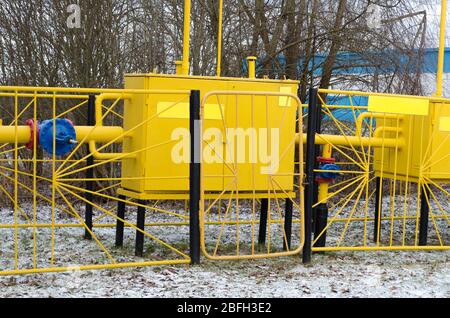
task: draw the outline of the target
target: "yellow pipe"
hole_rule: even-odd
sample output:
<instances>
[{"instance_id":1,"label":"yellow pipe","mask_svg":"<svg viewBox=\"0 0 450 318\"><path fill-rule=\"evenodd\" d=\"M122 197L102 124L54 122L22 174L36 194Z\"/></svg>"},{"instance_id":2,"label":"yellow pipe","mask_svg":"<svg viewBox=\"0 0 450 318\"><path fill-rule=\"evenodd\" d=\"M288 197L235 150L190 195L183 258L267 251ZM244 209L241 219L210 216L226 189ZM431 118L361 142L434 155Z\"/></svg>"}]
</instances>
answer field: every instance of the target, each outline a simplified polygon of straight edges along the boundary
<instances>
[{"instance_id":1,"label":"yellow pipe","mask_svg":"<svg viewBox=\"0 0 450 318\"><path fill-rule=\"evenodd\" d=\"M405 95L398 94L376 93L372 93L356 91L344 91L332 89L319 89L319 93L330 94L342 95L359 96L372 96L387 97L391 97L412 98L418 100L427 100L431 102L441 102L448 103L450 99L442 97L434 96L427 96ZM337 108L343 108L338 106ZM355 105L354 108L358 108ZM331 108L333 106L328 106ZM351 109L348 105L347 107ZM363 107L366 108L368 107Z\"/></svg>"},{"instance_id":2,"label":"yellow pipe","mask_svg":"<svg viewBox=\"0 0 450 318\"><path fill-rule=\"evenodd\" d=\"M103 103L105 100L130 99L132 98L132 95L128 94L114 93L105 93L107 94L102 94L96 97L95 104L95 112L96 124L99 126L103 126Z\"/></svg>"},{"instance_id":3,"label":"yellow pipe","mask_svg":"<svg viewBox=\"0 0 450 318\"><path fill-rule=\"evenodd\" d=\"M218 36L218 49L217 64L217 76L220 77L221 75L221 68L222 48L222 42L223 22L223 0L219 0L219 17Z\"/></svg>"},{"instance_id":4,"label":"yellow pipe","mask_svg":"<svg viewBox=\"0 0 450 318\"><path fill-rule=\"evenodd\" d=\"M440 31L440 35L439 52L438 57L437 80L437 87L436 96L442 97L443 93L443 75L444 69L445 47L445 38L446 18L447 4L447 0L441 0L441 12Z\"/></svg>"},{"instance_id":5,"label":"yellow pipe","mask_svg":"<svg viewBox=\"0 0 450 318\"><path fill-rule=\"evenodd\" d=\"M323 203L327 203L327 199L329 196L329 183L325 182L319 184L318 195L318 201ZM332 157L332 146L328 144L324 146L322 158L329 159Z\"/></svg>"},{"instance_id":6,"label":"yellow pipe","mask_svg":"<svg viewBox=\"0 0 450 318\"><path fill-rule=\"evenodd\" d=\"M155 266L166 265L171 265L190 264L189 258L184 260L176 260L154 261L143 262L127 263L106 264L92 265L69 267L53 267L43 268L15 270L0 271L0 276L22 275L44 273L58 273L72 271L85 271L105 269L115 269L135 267Z\"/></svg>"},{"instance_id":7,"label":"yellow pipe","mask_svg":"<svg viewBox=\"0 0 450 318\"><path fill-rule=\"evenodd\" d=\"M130 154L126 155L125 153L102 153L97 150L96 143L94 140L90 140L92 141L89 141L89 149L95 159L100 160L111 160L118 159L137 158L136 154Z\"/></svg>"},{"instance_id":8,"label":"yellow pipe","mask_svg":"<svg viewBox=\"0 0 450 318\"><path fill-rule=\"evenodd\" d=\"M77 137L77 141L79 142L83 141L85 137L89 135L89 137L85 141L89 141L93 140L102 143L106 143L119 137L123 135L124 131L122 127L113 126L107 127L101 127L79 126L75 126L75 129ZM0 126L0 143L10 143L15 144L17 134L17 144L26 144L30 141L31 135L31 130L29 126L17 126L17 131L15 126ZM115 143L121 143L124 138L119 138Z\"/></svg>"},{"instance_id":9,"label":"yellow pipe","mask_svg":"<svg viewBox=\"0 0 450 318\"><path fill-rule=\"evenodd\" d=\"M117 126L104 126L100 127L82 126L75 126L75 129L77 137L77 141L81 142L87 135L86 141L95 141L101 143L106 143L117 138L119 139L114 142L116 143L120 143L124 140L120 136L124 135L124 128Z\"/></svg>"},{"instance_id":10,"label":"yellow pipe","mask_svg":"<svg viewBox=\"0 0 450 318\"><path fill-rule=\"evenodd\" d=\"M190 20L191 4L191 0L185 0L184 3L184 30L183 51L183 60L182 67L183 75L189 75L190 63L189 65L190 55Z\"/></svg>"},{"instance_id":11,"label":"yellow pipe","mask_svg":"<svg viewBox=\"0 0 450 318\"><path fill-rule=\"evenodd\" d=\"M397 119L401 120L405 117L401 115L389 114L381 114L366 112L359 115L356 122L356 136L361 136L362 132L363 121L368 118L389 119Z\"/></svg>"},{"instance_id":12,"label":"yellow pipe","mask_svg":"<svg viewBox=\"0 0 450 318\"><path fill-rule=\"evenodd\" d=\"M256 78L256 62L257 58L253 56L251 56L247 58L248 64L248 76L251 80L252 79Z\"/></svg>"},{"instance_id":13,"label":"yellow pipe","mask_svg":"<svg viewBox=\"0 0 450 318\"><path fill-rule=\"evenodd\" d=\"M404 138L395 139L391 138L373 138L353 136L342 136L322 134L318 134L315 141L316 145L325 145L329 144L337 146L345 146L366 147L370 146L376 148L382 147L389 148L400 148L404 147L405 143ZM304 143L306 143L307 135L303 134L302 138ZM300 142L300 135L297 135L297 143Z\"/></svg>"},{"instance_id":14,"label":"yellow pipe","mask_svg":"<svg viewBox=\"0 0 450 318\"><path fill-rule=\"evenodd\" d=\"M375 130L374 135L375 138L383 138L383 134L388 133L396 133L400 134L402 131L402 129L401 128L391 127L380 127Z\"/></svg>"}]
</instances>

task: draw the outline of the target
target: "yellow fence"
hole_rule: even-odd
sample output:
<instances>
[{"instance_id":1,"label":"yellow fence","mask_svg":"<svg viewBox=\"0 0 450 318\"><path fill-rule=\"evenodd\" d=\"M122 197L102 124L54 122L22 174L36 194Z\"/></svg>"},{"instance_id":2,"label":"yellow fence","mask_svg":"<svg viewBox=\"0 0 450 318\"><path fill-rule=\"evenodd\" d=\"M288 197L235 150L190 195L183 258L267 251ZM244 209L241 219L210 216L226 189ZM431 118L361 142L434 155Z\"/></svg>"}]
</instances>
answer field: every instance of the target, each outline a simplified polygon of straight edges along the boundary
<instances>
[{"instance_id":1,"label":"yellow fence","mask_svg":"<svg viewBox=\"0 0 450 318\"><path fill-rule=\"evenodd\" d=\"M200 247L205 257L214 260L252 259L296 255L308 248L308 224L313 221L314 238L311 243L313 251L352 250L407 250L450 249L448 228L450 223L448 213L450 173L449 135L450 101L446 99L321 90L316 95L320 105L321 129L315 132L315 147L321 151L313 156L315 181L306 185L305 157L304 145L310 132L304 123L307 113L296 96L277 86L275 92L226 90L203 92L200 108L201 114L199 123L201 164L200 201ZM1 246L0 275L19 274L190 263L189 169L191 165L189 149L189 111L191 90L148 90L142 89L110 90L48 88L0 87L2 119L0 127L0 242ZM350 105L332 105L325 102L332 94L335 98L346 96ZM315 197L305 201L304 185L315 187ZM368 96L368 106L356 105L356 96ZM314 211L309 220L306 213L309 203Z\"/></svg>"},{"instance_id":2,"label":"yellow fence","mask_svg":"<svg viewBox=\"0 0 450 318\"><path fill-rule=\"evenodd\" d=\"M450 249L449 224L449 194L450 172L449 160L450 138L445 126L445 119L450 113L450 101L445 99L325 90L320 90L318 98L321 105L321 133L316 137L324 146L317 155L321 157L316 164L315 172L318 177L317 196L313 204L315 225L314 230L313 251L349 250L407 250ZM325 102L328 95L328 100L345 98L350 102L345 106L330 105ZM357 96L368 96L368 106L356 105Z\"/></svg>"},{"instance_id":3,"label":"yellow fence","mask_svg":"<svg viewBox=\"0 0 450 318\"><path fill-rule=\"evenodd\" d=\"M283 93L224 91L212 91L203 96L201 129L204 139L202 145L203 161L209 157L214 164L202 164L201 202L200 206L201 248L207 258L215 260L227 260L252 259L294 255L300 253L304 244L303 153L303 144L298 142L298 132L302 130L302 106L297 96ZM223 105L218 120L220 124L213 127L213 131L205 119L205 115L212 104ZM222 187L214 196L208 189L213 185Z\"/></svg>"},{"instance_id":4,"label":"yellow fence","mask_svg":"<svg viewBox=\"0 0 450 318\"><path fill-rule=\"evenodd\" d=\"M169 264L186 264L191 262L188 253L188 230L173 230L177 226L189 223L184 201L168 209L163 201L153 200L140 201L135 198L116 195L124 180L145 178L141 176L125 177L121 175L124 158L122 141L144 125L149 125L158 116L143 118L132 127L123 128L124 114L124 100L163 94L181 94L189 101L189 91L166 91L72 89L46 88L0 87L0 102L2 121L0 128L0 175L1 211L0 238L1 246L0 275L67 271L75 268L81 270ZM37 147L39 135L35 123L47 119L53 122L53 146L55 151L59 136L55 124L58 119L68 119L74 122L77 140L72 140L73 147L65 156L44 153ZM93 110L97 107L97 121L91 124L77 120L87 121L89 107ZM138 222L135 210L146 213L147 221L145 228ZM139 239L143 243L143 256L139 254L134 242ZM136 156L146 151L150 144L133 150ZM118 216L116 209L122 205L124 213L122 217ZM96 104L92 102L94 95L102 96ZM123 233L117 233L117 228L123 228ZM93 153L92 146L97 147Z\"/></svg>"}]
</instances>

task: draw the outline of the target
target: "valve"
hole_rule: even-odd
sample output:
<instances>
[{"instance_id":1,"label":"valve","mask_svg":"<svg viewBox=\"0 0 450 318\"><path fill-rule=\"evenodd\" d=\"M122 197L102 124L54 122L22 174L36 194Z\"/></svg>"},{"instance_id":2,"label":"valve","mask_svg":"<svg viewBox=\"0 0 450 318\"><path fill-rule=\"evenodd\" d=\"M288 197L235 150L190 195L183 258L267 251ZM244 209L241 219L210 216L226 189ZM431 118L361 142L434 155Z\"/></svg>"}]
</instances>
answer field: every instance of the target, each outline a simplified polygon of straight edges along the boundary
<instances>
[{"instance_id":1,"label":"valve","mask_svg":"<svg viewBox=\"0 0 450 318\"><path fill-rule=\"evenodd\" d=\"M335 164L336 160L335 158L324 158L320 157L317 159L319 163L319 170L322 170L318 175L317 179L316 177L316 182L320 184L323 183L332 183L338 176L341 169L336 163Z\"/></svg>"},{"instance_id":2,"label":"valve","mask_svg":"<svg viewBox=\"0 0 450 318\"><path fill-rule=\"evenodd\" d=\"M77 143L76 138L76 132L73 124L70 120L58 118L54 120L48 120L44 121L39 125L35 125L39 127L39 143L46 152L52 155L54 150L57 156L62 156L66 155L72 151ZM53 136L54 130L56 131L56 137ZM55 140L55 147L53 144L53 140ZM56 128L53 127L55 122Z\"/></svg>"}]
</instances>

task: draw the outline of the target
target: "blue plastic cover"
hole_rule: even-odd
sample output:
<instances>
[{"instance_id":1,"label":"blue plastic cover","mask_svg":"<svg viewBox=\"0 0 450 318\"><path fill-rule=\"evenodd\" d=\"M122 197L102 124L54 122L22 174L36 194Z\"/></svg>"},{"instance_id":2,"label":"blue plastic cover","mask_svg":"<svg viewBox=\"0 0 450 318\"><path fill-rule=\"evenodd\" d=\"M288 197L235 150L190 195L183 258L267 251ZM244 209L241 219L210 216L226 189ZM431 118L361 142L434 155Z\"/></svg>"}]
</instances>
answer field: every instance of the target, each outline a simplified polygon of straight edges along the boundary
<instances>
[{"instance_id":1,"label":"blue plastic cover","mask_svg":"<svg viewBox=\"0 0 450 318\"><path fill-rule=\"evenodd\" d=\"M339 171L341 170L339 166L335 164L327 164L320 166L319 170L325 170L328 172L320 172L319 175L321 178L326 179L333 179L337 178Z\"/></svg>"},{"instance_id":2,"label":"blue plastic cover","mask_svg":"<svg viewBox=\"0 0 450 318\"><path fill-rule=\"evenodd\" d=\"M40 125L40 129L39 138L40 144L44 150L48 153L52 155L54 147L53 146L53 139L56 141L55 146L55 154L58 156L63 156L68 154L75 148L75 144L69 142L72 140L76 140L76 133L75 129L72 123L68 120L59 118L55 120L49 120L43 121ZM56 136L57 137L53 138L53 131L54 131L53 125L54 121L56 124Z\"/></svg>"}]
</instances>

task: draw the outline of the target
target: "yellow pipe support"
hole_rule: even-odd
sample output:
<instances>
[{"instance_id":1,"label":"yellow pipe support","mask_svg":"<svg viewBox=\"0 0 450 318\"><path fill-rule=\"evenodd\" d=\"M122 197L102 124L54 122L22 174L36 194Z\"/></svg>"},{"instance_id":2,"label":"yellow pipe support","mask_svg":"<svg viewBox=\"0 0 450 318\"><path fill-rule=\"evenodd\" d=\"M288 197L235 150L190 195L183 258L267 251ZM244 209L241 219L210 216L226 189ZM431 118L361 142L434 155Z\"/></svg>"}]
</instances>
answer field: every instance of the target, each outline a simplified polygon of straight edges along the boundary
<instances>
[{"instance_id":1,"label":"yellow pipe support","mask_svg":"<svg viewBox=\"0 0 450 318\"><path fill-rule=\"evenodd\" d=\"M183 60L182 67L183 75L189 75L190 63L189 65L190 55L190 20L191 4L191 0L185 0L184 3L184 30L183 51Z\"/></svg>"},{"instance_id":2,"label":"yellow pipe support","mask_svg":"<svg viewBox=\"0 0 450 318\"><path fill-rule=\"evenodd\" d=\"M103 103L105 100L130 99L132 98L132 95L128 94L114 93L106 93L100 95L96 97L95 104L95 112L96 124L99 126L103 126L103 112L102 107L103 109Z\"/></svg>"},{"instance_id":3,"label":"yellow pipe support","mask_svg":"<svg viewBox=\"0 0 450 318\"><path fill-rule=\"evenodd\" d=\"M252 79L256 78L256 62L257 58L253 56L251 56L247 58L248 64L248 76L251 80Z\"/></svg>"},{"instance_id":4,"label":"yellow pipe support","mask_svg":"<svg viewBox=\"0 0 450 318\"><path fill-rule=\"evenodd\" d=\"M329 183L325 182L319 184L318 195L318 202L327 203L327 199L329 196ZM332 146L328 144L324 146L322 158L328 159L332 158Z\"/></svg>"},{"instance_id":5,"label":"yellow pipe support","mask_svg":"<svg viewBox=\"0 0 450 318\"><path fill-rule=\"evenodd\" d=\"M364 120L369 118L386 119L397 119L401 120L405 117L401 115L391 114L382 114L366 112L359 115L356 122L356 136L361 136L362 134L362 130L363 122Z\"/></svg>"},{"instance_id":6,"label":"yellow pipe support","mask_svg":"<svg viewBox=\"0 0 450 318\"><path fill-rule=\"evenodd\" d=\"M138 156L135 154L131 154L127 155L124 153L102 153L97 150L96 143L96 142L92 140L90 141L89 142L89 149L95 159L100 160L107 160L124 159L135 158Z\"/></svg>"},{"instance_id":7,"label":"yellow pipe support","mask_svg":"<svg viewBox=\"0 0 450 318\"><path fill-rule=\"evenodd\" d=\"M386 133L396 133L400 134L402 131L402 129L401 128L391 127L380 127L375 130L374 135L375 138L383 138L383 134Z\"/></svg>"},{"instance_id":8,"label":"yellow pipe support","mask_svg":"<svg viewBox=\"0 0 450 318\"><path fill-rule=\"evenodd\" d=\"M440 33L440 39L438 59L437 76L437 85L436 96L442 97L443 93L443 75L444 69L445 47L445 36L446 20L447 4L447 0L441 0L441 10Z\"/></svg>"},{"instance_id":9,"label":"yellow pipe support","mask_svg":"<svg viewBox=\"0 0 450 318\"><path fill-rule=\"evenodd\" d=\"M217 57L217 72L216 74L219 78L221 75L221 69L222 49L222 42L223 22L223 0L219 0L219 17L218 36L218 45L217 52L218 50Z\"/></svg>"}]
</instances>

